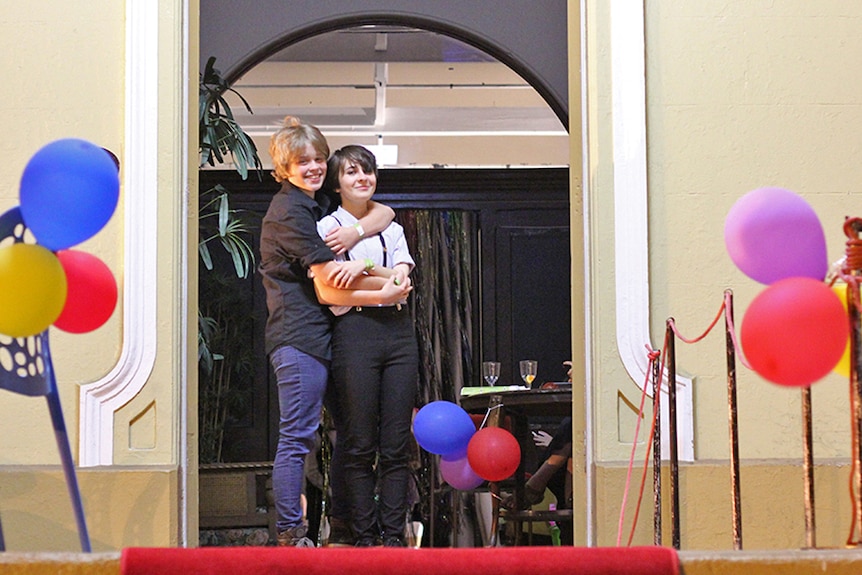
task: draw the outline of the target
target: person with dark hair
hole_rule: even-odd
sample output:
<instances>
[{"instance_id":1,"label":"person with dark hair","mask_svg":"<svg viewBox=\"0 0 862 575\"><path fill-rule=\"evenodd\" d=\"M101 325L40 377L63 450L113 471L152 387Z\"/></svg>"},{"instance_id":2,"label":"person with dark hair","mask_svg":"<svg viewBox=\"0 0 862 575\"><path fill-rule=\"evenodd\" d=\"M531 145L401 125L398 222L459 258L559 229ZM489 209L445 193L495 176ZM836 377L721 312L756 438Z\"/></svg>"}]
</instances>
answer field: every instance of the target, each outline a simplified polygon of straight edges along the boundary
<instances>
[{"instance_id":1,"label":"person with dark hair","mask_svg":"<svg viewBox=\"0 0 862 575\"><path fill-rule=\"evenodd\" d=\"M301 503L306 455L313 448L319 426L323 399L329 375L332 314L317 302L311 273L320 281L351 289L338 289L335 302L350 305L378 305L403 301L409 291L409 284L396 285L394 281L358 278L347 286L332 247L337 251L363 236L365 228L371 233L384 229L392 220L393 210L375 203L370 206L365 217L348 228L338 230L325 241L317 234L317 221L329 211L328 196L319 192L326 178L329 146L318 128L289 116L271 139L270 150L274 165L273 176L282 186L272 199L262 223L260 246L261 261L259 268L266 293L268 316L265 333L265 351L269 355L277 380L280 416L278 444L273 467L273 487L276 511L277 543L283 546L315 546L308 538Z\"/></svg>"},{"instance_id":2,"label":"person with dark hair","mask_svg":"<svg viewBox=\"0 0 862 575\"><path fill-rule=\"evenodd\" d=\"M405 300L382 305L334 306L330 308L335 316L332 341L332 381L341 410L342 421L336 421L337 443L344 451L343 467L351 506L351 523L357 547L374 546L381 540L383 546L402 547L408 509L409 465L412 416L418 379L418 351L413 322ZM352 225L366 214L377 184L377 167L374 155L363 146L346 146L333 154L329 161L327 187L339 194L342 206L318 223L318 232L324 237L332 228ZM410 286L409 275L414 266L401 226L394 222L379 233L365 237L338 259L344 261L338 281L348 286L361 277L384 278L401 286ZM314 278L320 302L334 304L337 290Z\"/></svg>"}]
</instances>

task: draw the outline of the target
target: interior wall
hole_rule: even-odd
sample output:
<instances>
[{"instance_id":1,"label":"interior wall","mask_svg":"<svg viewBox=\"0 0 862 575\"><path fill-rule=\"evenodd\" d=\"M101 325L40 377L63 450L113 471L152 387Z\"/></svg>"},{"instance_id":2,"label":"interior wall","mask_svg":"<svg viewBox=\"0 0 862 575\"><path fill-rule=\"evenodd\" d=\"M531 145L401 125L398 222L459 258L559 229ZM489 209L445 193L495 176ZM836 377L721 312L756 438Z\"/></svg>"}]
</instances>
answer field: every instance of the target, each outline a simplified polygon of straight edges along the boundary
<instances>
[{"instance_id":1,"label":"interior wall","mask_svg":"<svg viewBox=\"0 0 862 575\"><path fill-rule=\"evenodd\" d=\"M57 3L58 10L34 11L31 6L17 4L5 6L0 21L0 42L4 56L0 62L0 73L6 79L1 108L8 136L3 145L4 169L0 171L0 213L18 205L20 178L30 158L43 146L57 139L73 137L84 139L112 150L121 158L123 152L124 68L124 5L113 2L77 2L73 11L67 3ZM69 425L70 441L73 447L78 439L74 415L78 397L78 384L95 381L113 366L121 346L121 312L115 312L107 324L92 333L71 334L51 329L51 345L61 399ZM44 400L1 391L0 426L6 438L27 438L0 444L0 464L43 464L57 462L56 447L49 415ZM114 216L97 235L76 247L100 258L116 273L122 269L122 225L123 193ZM66 48L70 44L79 46L72 52ZM81 354L78 349L90 349L91 353Z\"/></svg>"},{"instance_id":2,"label":"interior wall","mask_svg":"<svg viewBox=\"0 0 862 575\"><path fill-rule=\"evenodd\" d=\"M693 339L705 331L720 309L725 289L733 290L737 334L749 304L765 288L738 271L727 254L723 233L726 215L737 198L760 186L779 186L798 192L812 205L824 226L830 263L843 256L845 238L841 230L845 215L855 215L856 184L862 175L859 163L860 79L851 72L862 48L858 32L862 8L835 3L817 4L791 0L771 4L646 3L646 86L651 337L654 349L662 348L666 320L672 316L683 335ZM619 361L616 347L614 286L613 219L613 134L607 118L614 118L608 3L591 1L588 5L590 70L590 165L593 286L594 409L596 462L597 542L615 542L628 460L632 450L640 392ZM750 548L803 547L802 438L801 392L771 384L743 365L741 356L737 364L743 534ZM697 344L676 343L678 370L694 380L695 464L682 468L683 548L730 548L730 503L729 478L729 454L725 340L721 321L713 333ZM832 485L850 480L847 462L851 453L848 381L831 373L812 387L817 495L817 532L819 546L841 545L852 509L847 489L834 491ZM643 502L635 543L651 543L651 501ZM648 405L634 459L636 470L643 464L651 415ZM638 489L634 480L629 491L629 506Z\"/></svg>"},{"instance_id":3,"label":"interior wall","mask_svg":"<svg viewBox=\"0 0 862 575\"><path fill-rule=\"evenodd\" d=\"M647 11L647 79L651 257L654 333L660 334L664 320L672 315L683 332L692 337L705 329L720 307L724 289L732 289L738 328L751 301L766 287L743 275L728 257L723 233L727 212L742 195L763 185L790 188L807 200L818 215L825 232L830 264L843 256L846 239L842 230L845 216L857 215L858 182L862 176L858 155L862 139L856 127L862 122L862 78L851 71L862 50L858 27L862 22L862 5L833 3L813 5L803 0L790 0L769 5L733 4L720 11L708 6L671 7L652 3ZM801 426L800 392L769 383L740 364L739 377L740 456L746 458L800 456ZM699 458L726 458L726 400L724 339L720 332L696 345L678 345L678 365L696 378L695 389ZM834 372L812 387L816 457L846 457L850 456L848 381Z\"/></svg>"}]
</instances>

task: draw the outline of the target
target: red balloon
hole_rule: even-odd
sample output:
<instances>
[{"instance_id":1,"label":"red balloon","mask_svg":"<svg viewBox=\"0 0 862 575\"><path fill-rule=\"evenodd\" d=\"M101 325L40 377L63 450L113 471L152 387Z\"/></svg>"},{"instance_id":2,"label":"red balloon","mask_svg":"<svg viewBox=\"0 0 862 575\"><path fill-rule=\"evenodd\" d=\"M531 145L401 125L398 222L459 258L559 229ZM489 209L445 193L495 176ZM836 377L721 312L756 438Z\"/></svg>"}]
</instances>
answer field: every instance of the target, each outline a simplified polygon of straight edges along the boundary
<instances>
[{"instance_id":1,"label":"red balloon","mask_svg":"<svg viewBox=\"0 0 862 575\"><path fill-rule=\"evenodd\" d=\"M745 313L741 330L741 343L747 358L753 369L764 378L774 383L787 386L809 386L831 372L842 356L849 336L849 323L841 301L830 287L824 283L810 278L795 277L781 280L769 286L754 299Z\"/></svg>"},{"instance_id":2,"label":"red balloon","mask_svg":"<svg viewBox=\"0 0 862 575\"><path fill-rule=\"evenodd\" d=\"M65 305L60 315L53 325L61 330L73 333L83 333L95 330L107 321L115 309L118 297L117 283L110 269L97 257L82 251L74 250L63 250L56 253L65 272L68 285L68 293Z\"/></svg>"},{"instance_id":3,"label":"red balloon","mask_svg":"<svg viewBox=\"0 0 862 575\"><path fill-rule=\"evenodd\" d=\"M500 481L509 477L516 471L521 457L520 447L515 437L505 429L497 427L485 427L475 433L468 444L467 457L470 466L479 477L489 481Z\"/></svg>"}]
</instances>

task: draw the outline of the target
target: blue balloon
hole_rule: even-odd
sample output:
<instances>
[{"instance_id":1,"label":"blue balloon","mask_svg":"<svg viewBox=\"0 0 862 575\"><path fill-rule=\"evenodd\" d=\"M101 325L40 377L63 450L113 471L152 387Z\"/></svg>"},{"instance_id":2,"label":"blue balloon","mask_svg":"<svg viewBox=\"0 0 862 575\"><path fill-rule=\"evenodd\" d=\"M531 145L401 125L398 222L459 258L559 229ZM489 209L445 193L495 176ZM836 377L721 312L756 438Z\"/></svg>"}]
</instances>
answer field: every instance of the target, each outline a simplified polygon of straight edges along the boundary
<instances>
[{"instance_id":1,"label":"blue balloon","mask_svg":"<svg viewBox=\"0 0 862 575\"><path fill-rule=\"evenodd\" d=\"M68 248L91 237L101 230L113 214L118 203L119 189L118 169L113 159L104 149L84 140L70 138L55 141L43 147L33 155L24 170L20 185L20 209L25 222L40 245L54 251Z\"/></svg>"},{"instance_id":2,"label":"blue balloon","mask_svg":"<svg viewBox=\"0 0 862 575\"><path fill-rule=\"evenodd\" d=\"M446 401L434 401L422 407L414 418L413 427L414 435L420 447L434 454L444 455L464 451L475 431L475 426L471 418L464 409L454 403Z\"/></svg>"}]
</instances>

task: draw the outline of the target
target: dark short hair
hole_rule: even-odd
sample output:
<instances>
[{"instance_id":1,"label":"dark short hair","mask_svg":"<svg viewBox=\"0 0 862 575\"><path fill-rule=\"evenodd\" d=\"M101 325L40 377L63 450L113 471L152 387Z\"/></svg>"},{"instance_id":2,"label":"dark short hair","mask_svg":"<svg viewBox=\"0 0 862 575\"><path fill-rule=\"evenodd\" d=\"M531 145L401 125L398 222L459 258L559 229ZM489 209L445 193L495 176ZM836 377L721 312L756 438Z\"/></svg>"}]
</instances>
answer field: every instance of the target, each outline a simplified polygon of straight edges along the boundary
<instances>
[{"instance_id":1,"label":"dark short hair","mask_svg":"<svg viewBox=\"0 0 862 575\"><path fill-rule=\"evenodd\" d=\"M373 153L363 146L357 145L348 145L336 150L328 160L326 180L323 187L325 190L334 191L338 188L340 176L348 165L355 164L362 168L367 173L373 173L377 176L377 167L376 158Z\"/></svg>"}]
</instances>

